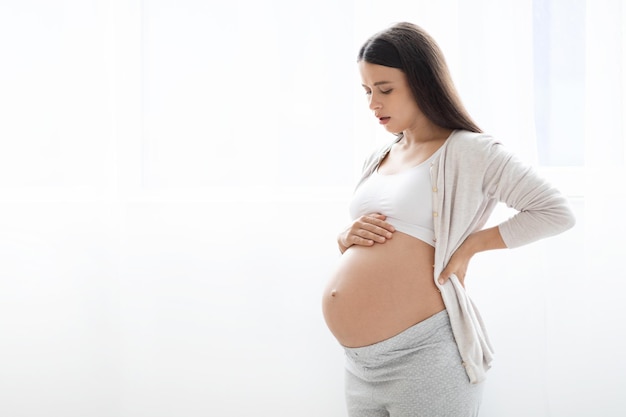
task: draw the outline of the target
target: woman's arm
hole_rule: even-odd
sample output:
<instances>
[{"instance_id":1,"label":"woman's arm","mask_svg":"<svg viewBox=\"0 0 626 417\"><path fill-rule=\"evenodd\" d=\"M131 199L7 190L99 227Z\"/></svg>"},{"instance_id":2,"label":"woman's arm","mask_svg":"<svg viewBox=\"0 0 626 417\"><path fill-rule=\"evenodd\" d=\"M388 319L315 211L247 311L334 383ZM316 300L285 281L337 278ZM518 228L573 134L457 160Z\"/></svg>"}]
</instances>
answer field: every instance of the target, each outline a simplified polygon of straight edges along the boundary
<instances>
[{"instance_id":1,"label":"woman's arm","mask_svg":"<svg viewBox=\"0 0 626 417\"><path fill-rule=\"evenodd\" d=\"M464 152L465 160L476 157L475 167L483 166L485 170L477 168L473 171L468 167L463 167L468 176L478 174L482 176L482 198L495 199L518 211L514 216L495 227L474 232L467 237L454 253L438 278L442 284L454 273L462 284L470 260L476 253L493 249L518 247L562 232L570 228L576 223L567 199L558 190L553 187L530 166L523 163L498 143L488 144L482 157L479 153ZM458 189L456 193L462 193L464 189Z\"/></svg>"},{"instance_id":2,"label":"woman's arm","mask_svg":"<svg viewBox=\"0 0 626 417\"><path fill-rule=\"evenodd\" d=\"M499 146L496 150L499 154L500 164L494 164L491 170L487 172L487 177L498 178L497 182L492 180L491 193L497 200L518 211L515 215L498 226L501 236L507 247L512 248L522 246L540 239L548 237L564 232L574 226L575 219L567 198L547 181L538 174L534 168L521 162L514 156L508 153Z\"/></svg>"},{"instance_id":3,"label":"woman's arm","mask_svg":"<svg viewBox=\"0 0 626 417\"><path fill-rule=\"evenodd\" d=\"M464 285L464 280L469 263L472 257L477 253L489 250L498 249L502 249L507 247L499 231L499 227L495 226L490 228L481 230L470 235L456 251L438 278L439 283L443 285L452 274L456 275L460 282Z\"/></svg>"}]
</instances>

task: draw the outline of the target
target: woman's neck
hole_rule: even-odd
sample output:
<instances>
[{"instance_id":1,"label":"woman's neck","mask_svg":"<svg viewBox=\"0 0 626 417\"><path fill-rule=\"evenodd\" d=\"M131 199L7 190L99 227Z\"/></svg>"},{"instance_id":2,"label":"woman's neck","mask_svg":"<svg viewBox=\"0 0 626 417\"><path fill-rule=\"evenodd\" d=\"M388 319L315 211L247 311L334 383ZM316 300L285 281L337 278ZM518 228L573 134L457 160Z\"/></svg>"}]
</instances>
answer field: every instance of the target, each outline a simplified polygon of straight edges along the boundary
<instances>
[{"instance_id":1,"label":"woman's neck","mask_svg":"<svg viewBox=\"0 0 626 417\"><path fill-rule=\"evenodd\" d=\"M403 141L408 145L419 145L427 142L443 140L447 139L453 131L452 129L444 128L436 125L429 121L422 122L424 123L419 123L409 129L403 131Z\"/></svg>"}]
</instances>

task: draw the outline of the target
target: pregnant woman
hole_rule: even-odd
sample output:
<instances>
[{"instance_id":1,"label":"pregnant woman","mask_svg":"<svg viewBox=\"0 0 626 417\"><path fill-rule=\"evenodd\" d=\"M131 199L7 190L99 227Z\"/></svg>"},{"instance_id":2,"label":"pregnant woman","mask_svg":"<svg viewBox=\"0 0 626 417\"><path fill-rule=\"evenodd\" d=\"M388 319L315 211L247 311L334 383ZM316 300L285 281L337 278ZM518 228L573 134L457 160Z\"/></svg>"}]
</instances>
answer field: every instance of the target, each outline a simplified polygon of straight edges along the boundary
<instances>
[{"instance_id":1,"label":"pregnant woman","mask_svg":"<svg viewBox=\"0 0 626 417\"><path fill-rule=\"evenodd\" d=\"M353 417L404 417L477 416L480 404L483 380L492 360L492 352L480 315L463 289L466 270L473 255L486 250L517 247L564 231L573 226L574 218L565 198L536 174L532 168L521 163L493 138L482 133L464 109L453 86L443 55L433 39L418 26L408 23L399 23L371 37L359 51L358 62L363 86L372 112L386 130L395 135L391 142L368 157L349 208L353 221L337 238L342 255L323 295L323 313L329 328L346 352L346 399L349 415ZM497 202L503 202L517 210L516 215L495 227L483 228Z\"/></svg>"}]
</instances>

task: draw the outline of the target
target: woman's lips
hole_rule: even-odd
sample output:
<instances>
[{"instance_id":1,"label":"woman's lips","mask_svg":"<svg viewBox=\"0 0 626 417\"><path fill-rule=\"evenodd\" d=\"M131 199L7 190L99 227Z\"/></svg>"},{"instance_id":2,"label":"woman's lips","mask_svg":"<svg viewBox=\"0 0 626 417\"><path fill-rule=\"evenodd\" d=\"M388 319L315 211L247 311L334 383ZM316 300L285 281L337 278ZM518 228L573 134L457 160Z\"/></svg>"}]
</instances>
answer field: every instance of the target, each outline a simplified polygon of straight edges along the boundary
<instances>
[{"instance_id":1,"label":"woman's lips","mask_svg":"<svg viewBox=\"0 0 626 417\"><path fill-rule=\"evenodd\" d=\"M379 123L383 125L387 124L390 119L390 117L379 117Z\"/></svg>"}]
</instances>

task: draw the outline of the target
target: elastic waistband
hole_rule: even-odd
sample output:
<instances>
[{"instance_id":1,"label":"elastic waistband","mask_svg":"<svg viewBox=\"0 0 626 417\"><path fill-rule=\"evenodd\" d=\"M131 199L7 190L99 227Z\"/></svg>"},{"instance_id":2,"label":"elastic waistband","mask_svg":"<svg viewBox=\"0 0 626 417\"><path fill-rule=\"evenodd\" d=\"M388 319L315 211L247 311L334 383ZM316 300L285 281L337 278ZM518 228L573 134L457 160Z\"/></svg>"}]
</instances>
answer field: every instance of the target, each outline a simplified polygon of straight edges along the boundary
<instances>
[{"instance_id":1,"label":"elastic waistband","mask_svg":"<svg viewBox=\"0 0 626 417\"><path fill-rule=\"evenodd\" d=\"M428 338L431 332L443 326L449 325L449 319L447 310L444 310L412 326L400 333L390 338L374 344L356 348L344 347L346 354L350 357L363 359L376 356L382 353L407 347L411 347L421 340Z\"/></svg>"}]
</instances>

